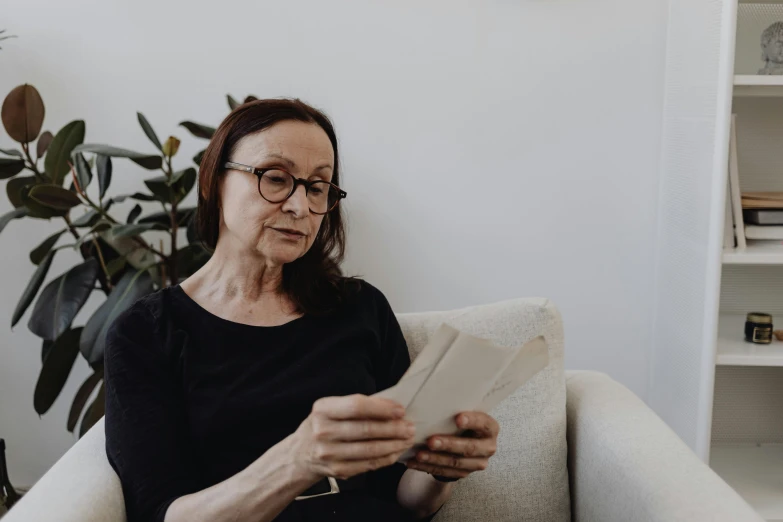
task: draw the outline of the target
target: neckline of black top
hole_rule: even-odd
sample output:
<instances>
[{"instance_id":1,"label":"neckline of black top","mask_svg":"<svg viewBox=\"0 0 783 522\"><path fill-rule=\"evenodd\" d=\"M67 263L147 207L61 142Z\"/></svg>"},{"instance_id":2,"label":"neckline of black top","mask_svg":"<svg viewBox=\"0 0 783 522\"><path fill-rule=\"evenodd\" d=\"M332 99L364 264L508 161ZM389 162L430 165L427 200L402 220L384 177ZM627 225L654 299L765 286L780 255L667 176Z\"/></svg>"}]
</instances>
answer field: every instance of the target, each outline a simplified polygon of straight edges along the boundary
<instances>
[{"instance_id":1,"label":"neckline of black top","mask_svg":"<svg viewBox=\"0 0 783 522\"><path fill-rule=\"evenodd\" d=\"M220 317L205 309L189 296L179 284L168 288L172 296L195 312L205 320L212 322L218 326L239 330L260 332L265 331L269 332L287 329L297 325L308 318L306 314L294 319L280 325L266 326L253 325L234 321Z\"/></svg>"}]
</instances>

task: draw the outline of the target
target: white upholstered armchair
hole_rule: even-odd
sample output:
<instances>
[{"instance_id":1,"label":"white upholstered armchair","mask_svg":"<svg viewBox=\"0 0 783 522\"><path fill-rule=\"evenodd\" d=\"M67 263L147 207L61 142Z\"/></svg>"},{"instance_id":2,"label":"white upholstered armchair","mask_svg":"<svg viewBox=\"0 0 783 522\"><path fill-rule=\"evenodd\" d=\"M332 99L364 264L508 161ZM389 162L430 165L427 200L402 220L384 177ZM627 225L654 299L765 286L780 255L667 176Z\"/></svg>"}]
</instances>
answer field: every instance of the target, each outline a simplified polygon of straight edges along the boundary
<instances>
[{"instance_id":1,"label":"white upholstered armchair","mask_svg":"<svg viewBox=\"0 0 783 522\"><path fill-rule=\"evenodd\" d=\"M563 372L563 328L558 310L546 299L520 299L453 311L398 315L414 358L441 322L503 345L516 346L537 335L544 335L549 343L550 365L492 412L502 426L497 452L489 469L457 484L454 495L437 516L435 521L624 522L762 522L761 518L678 438L640 399L606 375L592 372ZM102 420L51 469L5 517L2 522L119 522L125 519L120 483L105 457Z\"/></svg>"}]
</instances>

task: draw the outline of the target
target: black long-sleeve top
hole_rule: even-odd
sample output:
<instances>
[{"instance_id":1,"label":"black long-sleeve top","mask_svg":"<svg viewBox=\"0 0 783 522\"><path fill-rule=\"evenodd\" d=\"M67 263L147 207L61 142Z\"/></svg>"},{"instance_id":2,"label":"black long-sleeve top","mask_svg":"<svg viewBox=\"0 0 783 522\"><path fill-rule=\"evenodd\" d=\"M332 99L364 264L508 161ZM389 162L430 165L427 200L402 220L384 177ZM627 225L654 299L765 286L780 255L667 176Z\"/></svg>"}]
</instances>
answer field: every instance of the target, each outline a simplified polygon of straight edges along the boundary
<instances>
[{"instance_id":1,"label":"black long-sleeve top","mask_svg":"<svg viewBox=\"0 0 783 522\"><path fill-rule=\"evenodd\" d=\"M395 384L410 365L407 347L399 325L383 293L362 280L358 290L330 316L304 316L277 327L256 327L228 321L205 311L179 287L164 289L141 299L115 321L109 331L105 356L106 413L105 419L107 455L122 484L129 522L163 521L168 507L176 498L205 489L240 472L278 442L293 433L310 412L317 398L358 393L369 395ZM275 519L281 522L337 520L407 520L407 514L396 504L396 490L405 466L399 464L367 474L366 486L354 491L293 502Z\"/></svg>"}]
</instances>

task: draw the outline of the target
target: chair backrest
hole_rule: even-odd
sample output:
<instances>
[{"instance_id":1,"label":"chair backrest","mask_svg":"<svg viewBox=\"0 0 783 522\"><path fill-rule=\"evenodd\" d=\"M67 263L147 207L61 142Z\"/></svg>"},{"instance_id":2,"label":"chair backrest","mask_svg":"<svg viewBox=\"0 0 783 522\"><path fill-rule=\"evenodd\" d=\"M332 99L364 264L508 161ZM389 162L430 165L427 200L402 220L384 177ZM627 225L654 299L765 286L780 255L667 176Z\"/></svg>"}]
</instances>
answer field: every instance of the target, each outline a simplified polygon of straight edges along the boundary
<instances>
[{"instance_id":1,"label":"chair backrest","mask_svg":"<svg viewBox=\"0 0 783 522\"><path fill-rule=\"evenodd\" d=\"M488 469L457 483L454 495L435 518L436 522L509 521L566 522L571 520L567 463L566 426L566 396L564 372L563 331L561 317L555 306L546 299L518 299L444 312L397 314L413 359L421 351L437 328L444 322L466 333L491 340L501 346L516 347L539 335L544 335L548 343L550 362L546 368L499 405L492 413L502 426L497 451Z\"/></svg>"}]
</instances>

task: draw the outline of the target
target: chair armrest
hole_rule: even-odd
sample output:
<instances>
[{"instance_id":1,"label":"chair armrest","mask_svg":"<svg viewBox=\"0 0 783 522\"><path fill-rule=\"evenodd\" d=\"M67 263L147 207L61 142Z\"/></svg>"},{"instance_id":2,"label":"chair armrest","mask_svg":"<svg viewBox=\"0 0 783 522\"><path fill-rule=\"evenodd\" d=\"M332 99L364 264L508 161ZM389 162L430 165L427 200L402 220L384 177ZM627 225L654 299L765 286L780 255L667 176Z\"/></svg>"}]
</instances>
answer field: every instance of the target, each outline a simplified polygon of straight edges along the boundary
<instances>
[{"instance_id":1,"label":"chair armrest","mask_svg":"<svg viewBox=\"0 0 783 522\"><path fill-rule=\"evenodd\" d=\"M27 522L48 520L62 522L125 522L126 518L123 498L120 481L108 462L105 450L104 423L102 419L67 452L31 489L3 518L1 522Z\"/></svg>"},{"instance_id":2,"label":"chair armrest","mask_svg":"<svg viewBox=\"0 0 783 522\"><path fill-rule=\"evenodd\" d=\"M652 410L629 390L604 374L592 372L567 372L567 429L569 474L574 522L763 522L762 518L728 485L693 453L685 444Z\"/></svg>"}]
</instances>

